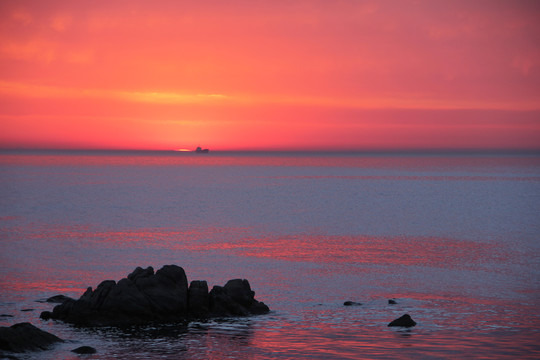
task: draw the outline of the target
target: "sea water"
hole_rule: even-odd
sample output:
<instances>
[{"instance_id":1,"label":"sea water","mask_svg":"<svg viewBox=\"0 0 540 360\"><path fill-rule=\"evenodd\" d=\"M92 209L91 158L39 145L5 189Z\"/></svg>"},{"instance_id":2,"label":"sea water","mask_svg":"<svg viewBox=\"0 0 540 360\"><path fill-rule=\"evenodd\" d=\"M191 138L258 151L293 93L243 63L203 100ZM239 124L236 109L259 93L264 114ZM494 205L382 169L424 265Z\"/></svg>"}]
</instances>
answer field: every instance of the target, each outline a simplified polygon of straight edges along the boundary
<instances>
[{"instance_id":1,"label":"sea water","mask_svg":"<svg viewBox=\"0 0 540 360\"><path fill-rule=\"evenodd\" d=\"M395 358L540 358L540 153L237 153L117 152L3 152L0 156L0 326L27 321L67 341L46 351L16 355L22 359L78 359L70 350L85 344L98 350L86 359L318 358L322 359ZM223 285L229 278L248 278L258 300L265 302L272 312L259 316L130 328L79 328L60 322L39 320L39 314L55 305L39 301L61 293L78 299L88 286L95 287L104 279L120 280L138 266L159 268L167 263L183 266L190 281L204 279L211 285ZM386 325L407 312L418 324L412 328L391 328ZM343 306L348 300L363 303L359 306Z\"/></svg>"}]
</instances>

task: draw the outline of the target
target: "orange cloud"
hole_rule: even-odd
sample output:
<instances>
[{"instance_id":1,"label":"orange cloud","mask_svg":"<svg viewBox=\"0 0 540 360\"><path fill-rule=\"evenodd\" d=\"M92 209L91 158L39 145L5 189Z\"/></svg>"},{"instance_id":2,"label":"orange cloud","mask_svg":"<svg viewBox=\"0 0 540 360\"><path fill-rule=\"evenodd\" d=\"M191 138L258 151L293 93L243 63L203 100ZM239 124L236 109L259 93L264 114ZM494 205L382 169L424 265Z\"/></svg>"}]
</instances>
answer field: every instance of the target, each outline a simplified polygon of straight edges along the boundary
<instances>
[{"instance_id":1,"label":"orange cloud","mask_svg":"<svg viewBox=\"0 0 540 360\"><path fill-rule=\"evenodd\" d=\"M83 88L68 88L53 86L32 85L23 83L5 82L0 81L0 93L9 96L47 98L62 98L66 99L73 98L95 98L119 100L134 102L142 102L172 104L186 104L212 102L226 101L229 97L221 94L188 94L165 92L122 91L116 90L93 89Z\"/></svg>"},{"instance_id":2,"label":"orange cloud","mask_svg":"<svg viewBox=\"0 0 540 360\"><path fill-rule=\"evenodd\" d=\"M51 20L51 27L55 30L59 32L62 32L68 30L68 29L71 25L73 20L72 16L68 14L56 14Z\"/></svg>"}]
</instances>

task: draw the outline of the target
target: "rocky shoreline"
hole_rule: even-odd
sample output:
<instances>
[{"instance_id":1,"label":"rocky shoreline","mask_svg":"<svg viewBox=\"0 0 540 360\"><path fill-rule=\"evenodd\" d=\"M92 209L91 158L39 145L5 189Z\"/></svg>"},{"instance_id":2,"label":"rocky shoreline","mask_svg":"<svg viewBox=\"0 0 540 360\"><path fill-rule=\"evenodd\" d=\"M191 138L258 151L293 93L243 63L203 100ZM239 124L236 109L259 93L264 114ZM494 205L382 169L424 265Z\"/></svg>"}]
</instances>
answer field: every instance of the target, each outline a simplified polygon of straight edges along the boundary
<instances>
[{"instance_id":1,"label":"rocky shoreline","mask_svg":"<svg viewBox=\"0 0 540 360\"><path fill-rule=\"evenodd\" d=\"M126 277L117 282L113 280L104 280L93 290L90 286L83 295L77 300L61 295L54 296L44 301L51 303L60 303L51 311L43 311L39 317L44 320L53 319L83 327L126 326L154 323L173 323L183 321L267 314L271 310L263 302L257 301L248 281L244 279L231 279L223 286L213 286L209 292L207 282L203 280L193 280L188 287L186 274L182 268L176 265L167 265L155 272L152 267L143 268L138 267ZM0 327L0 355L4 358L17 358L2 352L16 353L45 350L63 340L26 322L13 325L9 327ZM411 327L417 324L407 313L387 326ZM78 354L92 354L98 350L87 346L82 346L72 351ZM360 302L346 301L343 306L362 306ZM395 299L391 299L387 303L396 304Z\"/></svg>"}]
</instances>

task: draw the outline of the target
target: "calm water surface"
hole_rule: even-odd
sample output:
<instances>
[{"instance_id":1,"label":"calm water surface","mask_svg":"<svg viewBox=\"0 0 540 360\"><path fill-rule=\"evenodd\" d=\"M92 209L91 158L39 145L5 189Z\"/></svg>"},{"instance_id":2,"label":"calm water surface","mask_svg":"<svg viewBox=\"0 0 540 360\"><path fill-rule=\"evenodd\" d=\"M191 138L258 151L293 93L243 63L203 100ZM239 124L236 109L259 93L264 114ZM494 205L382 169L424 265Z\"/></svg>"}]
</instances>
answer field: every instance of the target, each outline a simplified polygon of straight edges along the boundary
<instances>
[{"instance_id":1,"label":"calm water surface","mask_svg":"<svg viewBox=\"0 0 540 360\"><path fill-rule=\"evenodd\" d=\"M540 156L536 154L266 154L212 153L203 155L180 153L94 152L55 153L5 152L0 153L0 326L28 321L69 341L46 352L17 355L22 359L78 359L70 350L82 345L94 346L99 352L86 359L318 358L322 359L363 358L540 358ZM122 279L137 266L176 264L185 268L189 280L206 279L210 285L223 285L229 278L248 278L257 297L272 308L269 315L154 327L85 329L39 319L39 312L52 309L52 305L36 301L61 293L78 298L88 286L96 287L103 279ZM419 325L410 329L388 328L388 323L407 312ZM362 306L344 307L346 300L361 302ZM389 298L396 298L397 305L388 305Z\"/></svg>"}]
</instances>

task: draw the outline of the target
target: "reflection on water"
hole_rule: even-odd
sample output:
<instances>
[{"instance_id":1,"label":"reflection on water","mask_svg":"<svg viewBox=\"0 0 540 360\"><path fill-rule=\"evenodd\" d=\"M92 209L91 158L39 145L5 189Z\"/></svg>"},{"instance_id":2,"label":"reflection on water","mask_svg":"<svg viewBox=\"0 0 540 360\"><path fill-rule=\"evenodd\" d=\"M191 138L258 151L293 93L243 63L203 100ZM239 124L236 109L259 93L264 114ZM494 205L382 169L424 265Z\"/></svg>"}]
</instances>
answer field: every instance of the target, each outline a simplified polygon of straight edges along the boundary
<instances>
[{"instance_id":1,"label":"reflection on water","mask_svg":"<svg viewBox=\"0 0 540 360\"><path fill-rule=\"evenodd\" d=\"M99 358L119 359L128 352L131 358L173 358L179 354L192 359L244 357L246 351L253 357L357 358L359 352L370 358L386 358L389 353L406 351L408 358L457 354L483 354L486 348L498 351L493 357L524 356L523 348L538 353L533 334L538 335L539 316L533 313L539 307L535 294L516 295L518 291L536 286L520 269L531 268L516 250L501 243L485 243L461 240L433 238L304 235L300 236L255 238L247 235L245 229L192 229L181 231L170 229L139 229L135 231L95 231L90 227L40 227L36 229L3 227L3 233L9 235L12 245L2 265L13 270L1 279L1 288L19 296L16 300L33 304L36 310L30 314L15 313L17 319L35 322L39 311L50 310L51 304L35 303L24 294L48 296L58 293L67 293L78 298L87 286L96 286L102 279L123 277L137 264L158 266L165 251L173 262L185 266L187 274L208 275L219 283L232 276L214 274L222 269L230 274L248 274L258 298L272 305L272 314L253 318L203 322L168 326L90 330L66 328L60 324L43 323L39 326L68 338L88 339L108 355ZM20 267L18 255L26 242L14 240L21 235L35 247L40 247L41 259L33 266ZM412 313L419 326L412 329L389 329L386 324L404 313ZM77 253L60 264L54 254L69 251L67 244L76 244ZM361 301L363 306L347 307L342 305L345 300ZM13 305L3 303L1 312L12 311ZM397 297L398 305L389 305L386 299ZM14 321L5 317L0 322L7 325ZM205 259L217 259L211 267ZM233 259L233 265L220 266ZM516 341L524 344L516 348Z\"/></svg>"},{"instance_id":2,"label":"reflection on water","mask_svg":"<svg viewBox=\"0 0 540 360\"><path fill-rule=\"evenodd\" d=\"M109 353L119 357L123 354L130 354L130 358L146 359L151 358L164 358L187 357L192 359L225 358L240 358L247 348L251 345L252 331L249 319L213 321L205 322L191 322L193 323L136 327L127 329L99 329L99 338L107 341L110 348Z\"/></svg>"},{"instance_id":3,"label":"reflection on water","mask_svg":"<svg viewBox=\"0 0 540 360\"><path fill-rule=\"evenodd\" d=\"M0 154L1 183L0 224L0 315L0 326L27 321L70 341L40 355L20 355L21 359L79 359L69 350L82 345L94 346L99 352L86 359L331 358L539 358L540 298L539 202L540 164L537 156L371 156L354 154L268 155L211 154L204 155L78 153L70 154ZM257 298L271 307L270 315L125 329L82 329L56 322L38 320L39 312L53 308L53 304L37 301L61 293L78 298L88 286L96 287L104 279L119 280L138 266L160 267L166 263L184 266L189 280L206 279L210 285L223 285L229 278L248 278ZM388 323L407 312L419 325L410 329L388 328ZM342 306L346 300L361 302L362 306ZM387 304L389 298L396 298L396 305Z\"/></svg>"},{"instance_id":4,"label":"reflection on water","mask_svg":"<svg viewBox=\"0 0 540 360\"><path fill-rule=\"evenodd\" d=\"M426 170L440 170L457 169L469 171L477 169L500 172L501 167L505 166L507 171L528 169L538 167L540 163L539 154L534 152L512 153L464 153L448 152L385 153L353 152L348 153L286 152L215 152L201 156L200 154L159 151L154 152L92 151L62 151L58 152L50 151L37 152L29 151L16 152L2 151L0 155L0 165L63 166L223 166L245 167L250 166L295 167L345 167L354 168Z\"/></svg>"}]
</instances>

